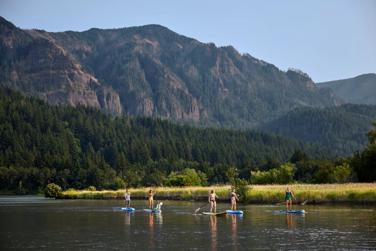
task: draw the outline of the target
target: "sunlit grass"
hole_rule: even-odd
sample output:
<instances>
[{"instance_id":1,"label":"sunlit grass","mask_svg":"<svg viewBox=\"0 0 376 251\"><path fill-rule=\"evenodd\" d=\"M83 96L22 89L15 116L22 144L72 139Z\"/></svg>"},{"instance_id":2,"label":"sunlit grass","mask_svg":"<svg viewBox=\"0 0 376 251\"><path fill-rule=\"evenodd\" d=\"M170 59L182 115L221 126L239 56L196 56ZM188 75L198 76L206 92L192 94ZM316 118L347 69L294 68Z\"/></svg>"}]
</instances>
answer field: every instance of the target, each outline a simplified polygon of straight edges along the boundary
<instances>
[{"instance_id":1,"label":"sunlit grass","mask_svg":"<svg viewBox=\"0 0 376 251\"><path fill-rule=\"evenodd\" d=\"M294 192L297 202L302 202L308 200L308 203L346 202L363 203L376 202L376 183L350 183L346 184L297 184L289 185ZM221 200L228 200L231 186L214 186L212 187L162 187L152 188L156 193L156 199L191 200L206 200L210 190L214 189ZM248 188L246 202L251 203L275 203L282 202L284 198L284 192L287 185L253 185ZM123 198L125 190L104 190L100 191L78 190L70 189L63 192L60 198L67 199L119 199ZM129 189L133 199L146 199L149 188L135 188Z\"/></svg>"}]
</instances>

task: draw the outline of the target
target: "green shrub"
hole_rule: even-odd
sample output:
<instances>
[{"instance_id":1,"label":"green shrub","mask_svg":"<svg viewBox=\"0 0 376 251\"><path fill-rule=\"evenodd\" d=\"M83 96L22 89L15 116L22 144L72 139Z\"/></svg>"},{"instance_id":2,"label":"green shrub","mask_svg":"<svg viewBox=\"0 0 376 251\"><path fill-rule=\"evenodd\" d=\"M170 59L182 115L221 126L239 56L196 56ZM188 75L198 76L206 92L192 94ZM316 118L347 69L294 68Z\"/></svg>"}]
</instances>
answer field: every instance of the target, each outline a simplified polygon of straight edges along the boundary
<instances>
[{"instance_id":1,"label":"green shrub","mask_svg":"<svg viewBox=\"0 0 376 251\"><path fill-rule=\"evenodd\" d=\"M206 185L207 183L207 178L205 174L199 171L193 170L195 169L186 168L182 172L176 173L178 172L171 172L167 179L165 183L168 186L199 186Z\"/></svg>"},{"instance_id":2,"label":"green shrub","mask_svg":"<svg viewBox=\"0 0 376 251\"><path fill-rule=\"evenodd\" d=\"M293 182L293 179L296 169L295 165L290 163L284 163L286 164L282 164L279 168L275 168L268 171L251 171L251 183L256 184L287 184Z\"/></svg>"},{"instance_id":3,"label":"green shrub","mask_svg":"<svg viewBox=\"0 0 376 251\"><path fill-rule=\"evenodd\" d=\"M243 179L239 179L236 183L235 190L236 188L236 192L239 196L239 201L242 202L247 202L248 198L248 191L251 189L248 187L248 183L247 181Z\"/></svg>"},{"instance_id":4,"label":"green shrub","mask_svg":"<svg viewBox=\"0 0 376 251\"><path fill-rule=\"evenodd\" d=\"M316 183L344 183L350 180L351 174L351 170L350 166L346 163L342 163L344 164L336 166L332 165L326 165L320 166L319 170L315 173L313 181Z\"/></svg>"},{"instance_id":5,"label":"green shrub","mask_svg":"<svg viewBox=\"0 0 376 251\"><path fill-rule=\"evenodd\" d=\"M61 196L62 192L62 190L60 186L54 183L51 183L47 185L45 191L45 197L50 198L55 198Z\"/></svg>"}]
</instances>

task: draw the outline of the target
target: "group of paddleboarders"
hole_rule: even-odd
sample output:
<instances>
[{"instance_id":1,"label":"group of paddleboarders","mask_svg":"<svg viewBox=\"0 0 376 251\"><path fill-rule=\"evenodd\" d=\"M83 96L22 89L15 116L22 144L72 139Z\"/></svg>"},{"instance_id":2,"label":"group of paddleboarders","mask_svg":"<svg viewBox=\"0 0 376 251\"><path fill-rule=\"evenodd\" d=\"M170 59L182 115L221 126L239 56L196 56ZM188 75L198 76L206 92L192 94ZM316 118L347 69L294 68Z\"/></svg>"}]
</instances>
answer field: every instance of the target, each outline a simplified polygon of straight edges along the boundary
<instances>
[{"instance_id":1,"label":"group of paddleboarders","mask_svg":"<svg viewBox=\"0 0 376 251\"><path fill-rule=\"evenodd\" d=\"M208 200L210 207L210 212L212 213L216 213L216 200L220 198L216 195L214 188L209 192ZM286 210L291 210L292 206L292 199L296 199L293 192L290 188L291 187L287 187L285 193L285 198ZM238 195L236 193L234 188L233 188L230 194L231 211L232 210L237 210L237 201L239 201ZM156 193L151 189L150 189L148 193L148 207L153 210L154 204L154 197ZM124 195L125 201L125 205L126 207L130 207L131 197L130 199L131 195L127 188Z\"/></svg>"},{"instance_id":2,"label":"group of paddleboarders","mask_svg":"<svg viewBox=\"0 0 376 251\"><path fill-rule=\"evenodd\" d=\"M154 207L154 199L155 193L151 188L148 193L148 207L151 209L155 208ZM130 207L131 195L131 194L128 190L127 188L124 195L125 201L125 205L126 207Z\"/></svg>"},{"instance_id":3,"label":"group of paddleboarders","mask_svg":"<svg viewBox=\"0 0 376 251\"><path fill-rule=\"evenodd\" d=\"M213 188L210 193L208 199L209 204L210 202L210 212L212 213L216 213L216 199L220 198L216 195L216 194ZM238 195L235 193L235 189L232 189L230 196L231 210L236 210L236 206L238 200L239 201Z\"/></svg>"}]
</instances>

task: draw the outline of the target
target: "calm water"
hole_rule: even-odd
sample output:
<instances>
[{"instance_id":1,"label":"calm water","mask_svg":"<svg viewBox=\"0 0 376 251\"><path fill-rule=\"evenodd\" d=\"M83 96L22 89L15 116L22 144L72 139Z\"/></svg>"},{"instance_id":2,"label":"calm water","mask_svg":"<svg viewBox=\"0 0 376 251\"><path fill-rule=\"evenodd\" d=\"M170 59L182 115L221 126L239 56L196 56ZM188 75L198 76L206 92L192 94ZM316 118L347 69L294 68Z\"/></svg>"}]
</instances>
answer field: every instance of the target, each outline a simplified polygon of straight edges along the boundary
<instances>
[{"instance_id":1,"label":"calm water","mask_svg":"<svg viewBox=\"0 0 376 251\"><path fill-rule=\"evenodd\" d=\"M322 250L337 249L351 249L355 250L376 249L376 207L322 206L303 206L307 212L306 216L288 215L275 215L272 211L282 208L274 206L244 206L240 208L245 211L244 217L234 216L228 216L216 217L191 214L202 203L178 202L165 202L162 214L158 215L149 214L144 212L126 213L117 211L118 207L122 206L121 201L85 200L59 201L46 199L38 197L0 197L0 250L17 249L24 249L107 250L215 250L275 249L292 250L317 249ZM145 208L146 202L141 201L134 201L132 205L138 208ZM219 204L218 209L225 209L227 204Z\"/></svg>"}]
</instances>

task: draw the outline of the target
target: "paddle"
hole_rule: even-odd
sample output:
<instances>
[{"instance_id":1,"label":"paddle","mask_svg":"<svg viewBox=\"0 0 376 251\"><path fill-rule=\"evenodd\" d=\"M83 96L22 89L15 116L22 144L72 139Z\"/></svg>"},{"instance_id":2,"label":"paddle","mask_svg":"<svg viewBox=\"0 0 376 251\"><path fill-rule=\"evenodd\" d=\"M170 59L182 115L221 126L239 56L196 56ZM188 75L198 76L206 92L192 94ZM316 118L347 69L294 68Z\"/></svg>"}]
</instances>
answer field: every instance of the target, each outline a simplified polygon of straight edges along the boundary
<instances>
[{"instance_id":1,"label":"paddle","mask_svg":"<svg viewBox=\"0 0 376 251\"><path fill-rule=\"evenodd\" d=\"M197 212L203 208L207 207L207 206L210 204L206 203L205 204L201 206L195 210L195 214L197 214Z\"/></svg>"}]
</instances>

